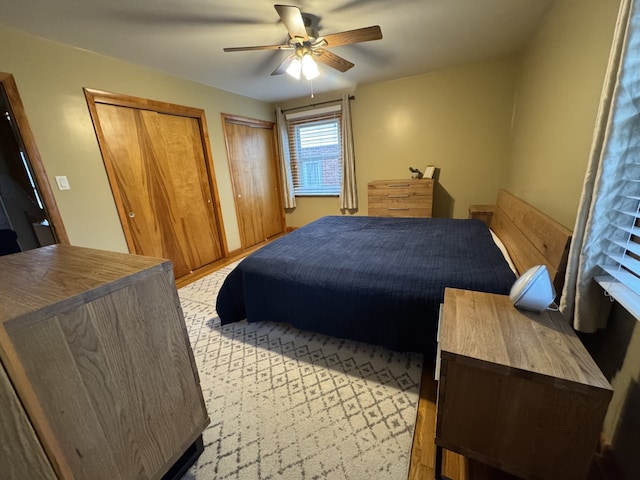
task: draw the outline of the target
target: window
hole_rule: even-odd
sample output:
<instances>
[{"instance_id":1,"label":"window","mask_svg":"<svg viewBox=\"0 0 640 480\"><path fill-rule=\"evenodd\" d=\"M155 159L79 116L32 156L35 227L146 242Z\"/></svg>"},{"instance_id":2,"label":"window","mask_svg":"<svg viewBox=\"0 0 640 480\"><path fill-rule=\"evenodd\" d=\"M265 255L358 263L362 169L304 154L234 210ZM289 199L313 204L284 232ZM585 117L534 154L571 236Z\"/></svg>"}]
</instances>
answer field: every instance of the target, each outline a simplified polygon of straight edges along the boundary
<instances>
[{"instance_id":1,"label":"window","mask_svg":"<svg viewBox=\"0 0 640 480\"><path fill-rule=\"evenodd\" d=\"M339 105L327 108L295 113L287 116L287 123L294 192L296 196L316 196L320 195L333 196L339 196L342 178L342 164L341 111Z\"/></svg>"},{"instance_id":2,"label":"window","mask_svg":"<svg viewBox=\"0 0 640 480\"><path fill-rule=\"evenodd\" d=\"M582 194L577 215L560 307L563 314L573 320L573 328L590 334L606 326L611 302L604 296L594 280L604 288L606 296L616 300L634 316L640 320L640 251L638 247L640 235L640 138L640 117L637 112L640 99L640 54L640 9L634 8L640 3L625 1L621 3L594 130Z\"/></svg>"},{"instance_id":3,"label":"window","mask_svg":"<svg viewBox=\"0 0 640 480\"><path fill-rule=\"evenodd\" d=\"M584 250L596 252L595 259L606 275L596 277L596 281L604 288L607 295L616 300L640 321L640 117L637 112L640 99L640 81L637 74L640 64L640 57L637 53L640 46L640 10L634 9L623 40L620 36L615 42L620 51L619 67L610 65L606 85L610 91L602 96L609 113L602 122L602 132L597 138L601 138L598 173L595 177L595 184L591 223L586 229L590 236L584 243ZM627 25L626 19L619 25Z\"/></svg>"}]
</instances>

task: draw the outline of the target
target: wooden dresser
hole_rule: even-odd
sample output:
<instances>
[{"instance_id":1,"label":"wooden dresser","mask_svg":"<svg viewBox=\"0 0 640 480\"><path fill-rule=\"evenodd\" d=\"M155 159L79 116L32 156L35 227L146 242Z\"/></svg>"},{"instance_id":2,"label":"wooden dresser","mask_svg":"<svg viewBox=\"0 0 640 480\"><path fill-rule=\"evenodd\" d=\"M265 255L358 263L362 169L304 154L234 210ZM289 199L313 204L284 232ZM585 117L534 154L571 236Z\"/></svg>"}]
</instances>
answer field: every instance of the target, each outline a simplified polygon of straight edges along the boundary
<instances>
[{"instance_id":1,"label":"wooden dresser","mask_svg":"<svg viewBox=\"0 0 640 480\"><path fill-rule=\"evenodd\" d=\"M0 473L3 480L70 479L112 480L161 479L201 438L201 434L209 422L174 280L170 261L68 246L55 245L0 258L0 418Z\"/></svg>"},{"instance_id":2,"label":"wooden dresser","mask_svg":"<svg viewBox=\"0 0 640 480\"><path fill-rule=\"evenodd\" d=\"M441 465L442 447L527 479L584 479L597 445L603 421L612 393L611 387L572 329L558 312L529 313L515 309L507 296L446 288L438 335L438 358L436 366L438 389L435 442L437 446L436 471Z\"/></svg>"},{"instance_id":3,"label":"wooden dresser","mask_svg":"<svg viewBox=\"0 0 640 480\"><path fill-rule=\"evenodd\" d=\"M410 179L408 180L377 180L368 183L368 215L375 216L398 217L432 217L434 179Z\"/></svg>"}]
</instances>

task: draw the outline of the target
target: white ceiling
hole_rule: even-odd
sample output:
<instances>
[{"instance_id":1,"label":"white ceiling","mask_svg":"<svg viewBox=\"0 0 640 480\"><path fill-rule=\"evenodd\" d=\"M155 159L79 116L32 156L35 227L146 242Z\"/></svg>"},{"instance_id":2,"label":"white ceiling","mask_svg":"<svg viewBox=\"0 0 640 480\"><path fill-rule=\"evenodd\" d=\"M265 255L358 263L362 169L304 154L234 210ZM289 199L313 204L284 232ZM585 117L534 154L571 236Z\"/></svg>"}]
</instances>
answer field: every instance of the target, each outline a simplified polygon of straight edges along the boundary
<instances>
[{"instance_id":1,"label":"white ceiling","mask_svg":"<svg viewBox=\"0 0 640 480\"><path fill-rule=\"evenodd\" d=\"M358 84L390 80L423 73L442 67L503 54L520 49L534 33L544 15L554 0L311 0L270 2L265 0L33 0L0 0L0 23L46 38L163 71L173 75L264 101L275 102L310 95L310 84L304 80L297 81L285 75L273 76L269 75L290 52L270 50L224 53L222 47L281 44L286 42L288 35L274 8L274 3L293 5L320 18L318 31L321 35L375 25L382 27L382 40L337 47L329 50L356 64L349 72L341 73L320 64L320 77L312 81L315 93L353 88Z\"/></svg>"}]
</instances>

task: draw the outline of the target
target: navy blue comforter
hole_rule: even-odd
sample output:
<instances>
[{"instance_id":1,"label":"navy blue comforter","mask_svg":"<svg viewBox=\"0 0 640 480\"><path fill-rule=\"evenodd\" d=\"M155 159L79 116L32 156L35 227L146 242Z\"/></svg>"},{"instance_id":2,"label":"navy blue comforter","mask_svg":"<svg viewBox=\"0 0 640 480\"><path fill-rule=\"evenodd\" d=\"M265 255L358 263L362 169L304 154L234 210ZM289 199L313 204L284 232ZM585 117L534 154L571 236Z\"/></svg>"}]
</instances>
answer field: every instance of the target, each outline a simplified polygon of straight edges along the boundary
<instances>
[{"instance_id":1,"label":"navy blue comforter","mask_svg":"<svg viewBox=\"0 0 640 480\"><path fill-rule=\"evenodd\" d=\"M443 301L445 286L504 294L508 294L515 277L484 223L478 220L367 217L334 217L322 218L279 239L248 256L228 275L217 297L217 312L223 325L247 318L248 322L267 321L285 322L299 328L339 337L381 345L394 350L419 352L435 356L439 304Z\"/></svg>"}]
</instances>

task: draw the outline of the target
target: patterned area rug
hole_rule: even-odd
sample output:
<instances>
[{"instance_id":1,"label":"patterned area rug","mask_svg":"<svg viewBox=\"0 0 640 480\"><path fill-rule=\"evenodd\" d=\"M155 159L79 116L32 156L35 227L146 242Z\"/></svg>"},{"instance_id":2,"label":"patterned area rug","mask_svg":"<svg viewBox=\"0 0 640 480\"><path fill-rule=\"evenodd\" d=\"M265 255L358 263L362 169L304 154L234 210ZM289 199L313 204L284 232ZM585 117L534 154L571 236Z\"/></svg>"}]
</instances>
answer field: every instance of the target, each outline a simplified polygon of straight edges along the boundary
<instances>
[{"instance_id":1,"label":"patterned area rug","mask_svg":"<svg viewBox=\"0 0 640 480\"><path fill-rule=\"evenodd\" d=\"M244 321L222 327L215 311L215 301L219 288L233 264L179 290L180 297L211 423L204 433L204 452L183 480L239 479L296 479L403 480L407 478L418 401L422 364L421 355L392 352L383 348L298 330L282 324L266 322L250 324Z\"/></svg>"}]
</instances>

